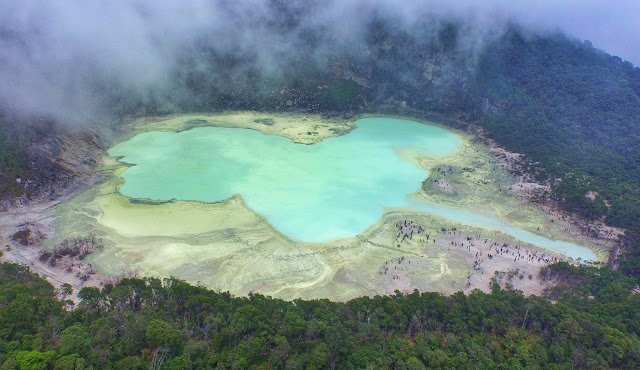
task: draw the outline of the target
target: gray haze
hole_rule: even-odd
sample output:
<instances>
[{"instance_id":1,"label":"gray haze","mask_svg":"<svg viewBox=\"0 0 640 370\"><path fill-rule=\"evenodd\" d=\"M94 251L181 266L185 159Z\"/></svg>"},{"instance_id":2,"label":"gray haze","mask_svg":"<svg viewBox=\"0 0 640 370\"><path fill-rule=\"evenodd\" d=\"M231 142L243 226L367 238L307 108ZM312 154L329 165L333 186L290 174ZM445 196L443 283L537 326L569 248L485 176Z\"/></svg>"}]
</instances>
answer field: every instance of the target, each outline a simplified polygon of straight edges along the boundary
<instances>
[{"instance_id":1,"label":"gray haze","mask_svg":"<svg viewBox=\"0 0 640 370\"><path fill-rule=\"evenodd\" d=\"M619 1L569 0L560 4L556 1L415 1L351 0L318 1L304 0L279 1L302 14L303 21L296 32L277 32L277 23L287 23L277 8L259 0L183 1L155 0L97 1L0 0L0 103L18 111L51 115L63 121L81 123L108 116L108 96L124 92L141 101L164 98L168 104L182 96L183 87L174 78L183 73L187 59L192 70L207 69L202 45L219 55L248 57L263 75L279 77L303 54L319 67L325 66L332 55L345 50L356 56L363 53L365 27L374 16L391 18L400 26L409 29L427 16L452 17L465 20L470 37L465 44L466 52L475 53L488 38L497 37L507 20L513 20L539 32L562 30L582 39L589 39L596 46L640 65L640 38L634 17L640 13L640 2ZM308 49L305 36L310 32L321 35L317 46Z\"/></svg>"},{"instance_id":2,"label":"gray haze","mask_svg":"<svg viewBox=\"0 0 640 370\"><path fill-rule=\"evenodd\" d=\"M636 66L640 66L640 24L638 20L640 13L640 1L628 0L520 0L486 0L477 2L482 3L481 7L491 6L495 9L503 9L510 17L535 28L557 29L583 40L590 40L594 46L631 62Z\"/></svg>"}]
</instances>

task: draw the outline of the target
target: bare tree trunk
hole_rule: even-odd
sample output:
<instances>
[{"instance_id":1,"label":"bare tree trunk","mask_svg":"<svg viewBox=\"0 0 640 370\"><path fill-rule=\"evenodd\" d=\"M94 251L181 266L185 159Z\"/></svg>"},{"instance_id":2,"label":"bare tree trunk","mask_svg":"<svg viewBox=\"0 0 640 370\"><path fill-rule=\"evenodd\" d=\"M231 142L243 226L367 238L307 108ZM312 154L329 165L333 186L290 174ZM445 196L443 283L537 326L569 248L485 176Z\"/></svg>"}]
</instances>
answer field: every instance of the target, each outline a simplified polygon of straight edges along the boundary
<instances>
[{"instance_id":1,"label":"bare tree trunk","mask_svg":"<svg viewBox=\"0 0 640 370\"><path fill-rule=\"evenodd\" d=\"M166 358L169 351L170 350L166 347L159 347L154 350L152 360L152 369L155 370L160 370Z\"/></svg>"},{"instance_id":2,"label":"bare tree trunk","mask_svg":"<svg viewBox=\"0 0 640 370\"><path fill-rule=\"evenodd\" d=\"M528 305L527 307L524 318L522 323L522 327L520 328L524 329L525 327L526 321L529 311L530 307Z\"/></svg>"}]
</instances>

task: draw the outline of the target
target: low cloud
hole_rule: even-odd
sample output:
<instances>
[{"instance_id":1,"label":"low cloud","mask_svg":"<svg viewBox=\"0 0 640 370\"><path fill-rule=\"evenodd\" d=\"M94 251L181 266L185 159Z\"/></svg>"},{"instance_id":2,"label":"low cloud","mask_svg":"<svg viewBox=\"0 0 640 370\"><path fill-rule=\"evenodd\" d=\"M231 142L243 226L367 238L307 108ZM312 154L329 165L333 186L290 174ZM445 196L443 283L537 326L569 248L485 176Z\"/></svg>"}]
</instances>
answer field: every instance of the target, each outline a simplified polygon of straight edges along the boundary
<instances>
[{"instance_id":1,"label":"low cloud","mask_svg":"<svg viewBox=\"0 0 640 370\"><path fill-rule=\"evenodd\" d=\"M168 106L181 99L188 99L187 89L177 77L192 71L214 74L207 61L213 55L239 58L266 76L278 77L286 74L290 65L301 58L323 68L331 57L341 52L348 52L355 56L364 52L364 39L368 25L375 16L391 20L399 27L412 28L421 23L420 32L425 32L424 17L464 19L470 30L466 33L478 36L467 41L466 49L473 54L486 37L494 37L506 21L513 19L539 31L561 29L577 37L591 39L596 46L638 63L640 46L633 17L640 12L640 6L621 1L608 2L568 0L559 5L549 1L464 1L453 3L442 1L411 1L393 2L378 0L291 1L225 0L216 1L192 0L178 2L165 0L93 1L68 1L24 0L0 2L0 104L20 112L51 115L62 121L80 124L106 118L113 112L112 106L128 95L141 103L161 100Z\"/></svg>"}]
</instances>

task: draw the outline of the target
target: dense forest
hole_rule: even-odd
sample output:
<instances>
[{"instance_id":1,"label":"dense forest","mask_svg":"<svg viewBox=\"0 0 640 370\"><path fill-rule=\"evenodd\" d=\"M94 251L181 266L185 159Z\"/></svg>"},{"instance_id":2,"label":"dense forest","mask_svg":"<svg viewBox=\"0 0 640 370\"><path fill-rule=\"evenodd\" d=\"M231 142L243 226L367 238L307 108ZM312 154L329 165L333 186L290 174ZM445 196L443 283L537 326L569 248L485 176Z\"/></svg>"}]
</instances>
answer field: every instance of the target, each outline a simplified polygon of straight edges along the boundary
<instances>
[{"instance_id":1,"label":"dense forest","mask_svg":"<svg viewBox=\"0 0 640 370\"><path fill-rule=\"evenodd\" d=\"M508 41L487 50L480 69L479 77L486 96L493 106L484 110L481 122L497 140L539 162L557 184L554 189L569 211L578 211L592 218L606 216L608 222L640 232L640 129L640 70L628 63L592 48L589 43L573 43L568 40L537 37L528 41L517 33L506 36ZM590 190L598 191L599 196L593 201L584 196ZM604 200L611 205L606 207Z\"/></svg>"},{"instance_id":2,"label":"dense forest","mask_svg":"<svg viewBox=\"0 0 640 370\"><path fill-rule=\"evenodd\" d=\"M127 279L103 289L85 288L80 292L81 302L75 310L65 310L67 302L56 300L53 287L21 265L0 264L0 362L3 369L152 369L267 368L315 369L336 368L351 369L374 368L415 369L438 368L512 369L527 368L568 369L640 368L640 296L632 291L636 281L610 269L578 268L563 264L552 266L542 273L560 283L547 297L525 297L519 292L503 290L496 284L491 295L477 291L467 295L460 293L447 297L434 293L365 297L342 303L325 300L288 302L259 295L235 297L171 279Z\"/></svg>"},{"instance_id":3,"label":"dense forest","mask_svg":"<svg viewBox=\"0 0 640 370\"><path fill-rule=\"evenodd\" d=\"M487 49L481 62L478 75L478 87L486 100L479 122L497 142L516 152L525 153L533 165L530 170L540 179L552 183L552 195L567 211L577 213L589 219L604 218L608 224L627 228L626 253L619 258L622 271L640 278L640 68L593 48L590 43L573 41L562 36L525 38L515 31L505 35L504 42L498 43ZM592 200L585 195L590 191L598 195Z\"/></svg>"}]
</instances>

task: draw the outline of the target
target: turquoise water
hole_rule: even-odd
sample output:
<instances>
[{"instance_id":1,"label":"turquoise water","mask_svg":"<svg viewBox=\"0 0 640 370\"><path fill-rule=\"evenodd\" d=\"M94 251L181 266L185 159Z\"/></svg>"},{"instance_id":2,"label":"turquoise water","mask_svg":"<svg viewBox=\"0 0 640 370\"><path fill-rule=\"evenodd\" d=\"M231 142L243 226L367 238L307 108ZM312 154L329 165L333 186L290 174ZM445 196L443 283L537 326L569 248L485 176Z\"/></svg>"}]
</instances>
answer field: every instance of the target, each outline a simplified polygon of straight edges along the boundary
<instances>
[{"instance_id":1,"label":"turquoise water","mask_svg":"<svg viewBox=\"0 0 640 370\"><path fill-rule=\"evenodd\" d=\"M496 230L504 233L522 241L564 254L575 259L579 258L583 260L597 261L597 257L593 251L587 248L572 243L556 240L552 240L519 228L504 222L490 215L483 215L466 210L457 208L443 206L423 201L410 201L411 207L467 225Z\"/></svg>"},{"instance_id":2,"label":"turquoise water","mask_svg":"<svg viewBox=\"0 0 640 370\"><path fill-rule=\"evenodd\" d=\"M441 128L405 120L386 118L368 118L357 121L358 127L349 134L310 145L296 144L286 138L246 129L209 127L197 128L179 133L157 132L143 133L110 149L108 154L121 157L123 162L136 164L123 173L124 183L120 190L122 194L134 198L161 200L179 199L212 202L225 200L237 194L241 195L250 208L263 216L280 232L294 239L307 242L323 242L359 234L380 219L387 208L411 205L407 195L416 192L429 173L399 155L399 151L407 151L431 158L438 158L453 155L460 150L463 143L459 135ZM554 244L552 240L495 221L476 226L495 228L537 245ZM461 222L473 220L474 215L463 210L439 208L435 205L421 204L423 210ZM585 248L574 245L565 251L570 256L579 250L591 252ZM423 207L436 206L430 210Z\"/></svg>"}]
</instances>

